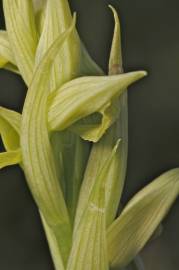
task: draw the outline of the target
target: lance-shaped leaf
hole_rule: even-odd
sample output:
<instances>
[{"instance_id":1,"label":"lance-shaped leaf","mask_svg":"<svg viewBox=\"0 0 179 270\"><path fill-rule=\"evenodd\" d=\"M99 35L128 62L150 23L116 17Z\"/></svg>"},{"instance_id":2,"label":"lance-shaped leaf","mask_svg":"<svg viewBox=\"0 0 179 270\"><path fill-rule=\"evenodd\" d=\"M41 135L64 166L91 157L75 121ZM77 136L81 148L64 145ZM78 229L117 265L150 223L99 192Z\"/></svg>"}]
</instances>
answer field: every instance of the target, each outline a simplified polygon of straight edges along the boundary
<instances>
[{"instance_id":1,"label":"lance-shaped leaf","mask_svg":"<svg viewBox=\"0 0 179 270\"><path fill-rule=\"evenodd\" d=\"M124 209L120 217L115 220L113 224L109 228L107 233L108 245L108 252L110 263L112 269L117 269L121 267L126 266L144 246L153 234L155 230L167 213L169 209L179 194L179 169L173 169L163 174L135 195L127 205Z\"/></svg>"},{"instance_id":2,"label":"lance-shaped leaf","mask_svg":"<svg viewBox=\"0 0 179 270\"><path fill-rule=\"evenodd\" d=\"M146 72L142 71L137 71L120 75L110 76L94 76L78 78L71 81L65 84L58 90L52 93L49 98L49 104L48 102L49 110L48 116L49 122L49 130L62 130L72 125L76 121L89 115L97 112L100 114L103 109L109 107L112 101L117 98L123 93L127 86L138 80L146 75ZM63 109L69 107L65 110Z\"/></svg>"},{"instance_id":3,"label":"lance-shaped leaf","mask_svg":"<svg viewBox=\"0 0 179 270\"><path fill-rule=\"evenodd\" d=\"M4 145L7 151L15 150L20 147L19 138L20 129L21 119L21 115L18 113L14 111L9 110L2 107L0 107L0 134L2 138Z\"/></svg>"},{"instance_id":4,"label":"lance-shaped leaf","mask_svg":"<svg viewBox=\"0 0 179 270\"><path fill-rule=\"evenodd\" d=\"M54 90L65 82L77 77L81 74L81 68L84 69L84 65L81 63L85 57L85 63L89 61L89 57L87 54L87 59L86 61L84 50L82 52L81 43L79 37L75 30L66 42L58 55L54 61L50 83L51 90ZM68 2L67 0L52 0L47 2L45 13L45 18L43 30L41 36L37 50L36 59L37 64L43 56L46 51L51 45L58 35L67 29L71 23L72 18ZM93 69L93 74L101 72L101 70L91 61L91 63L96 67L95 72Z\"/></svg>"},{"instance_id":5,"label":"lance-shaped leaf","mask_svg":"<svg viewBox=\"0 0 179 270\"><path fill-rule=\"evenodd\" d=\"M19 149L17 150L5 152L0 153L0 169L1 169L7 166L18 164L21 162L21 152Z\"/></svg>"},{"instance_id":6,"label":"lance-shaped leaf","mask_svg":"<svg viewBox=\"0 0 179 270\"><path fill-rule=\"evenodd\" d=\"M82 181L89 150L89 145L85 143L76 135L69 131L57 132L51 134L51 141L53 148L58 176L61 184L68 208L72 223L76 207L79 190L81 182ZM82 48L77 32L75 30L66 41L54 61L50 76L50 90L53 91L58 86L65 82L81 75L81 68L84 69L84 65L81 65L81 61L85 58L85 67L89 65L90 61L88 56ZM54 41L60 34L68 28L72 21L72 18L68 2L67 0L52 0L47 2L46 8L42 10L45 17L43 25L43 29L39 43L36 56L36 64L37 64ZM95 68L94 73L99 69ZM70 165L70 170L66 164ZM89 73L91 75L91 69Z\"/></svg>"},{"instance_id":7,"label":"lance-shaped leaf","mask_svg":"<svg viewBox=\"0 0 179 270\"><path fill-rule=\"evenodd\" d=\"M106 224L108 227L113 220L116 214L122 191L125 176L125 172L127 155L127 123L126 114L127 110L126 103L127 103L126 98L123 98L124 94L120 98L120 102L116 102L120 108L121 112L119 120L114 124L110 128L99 142L93 145L92 149L81 190L80 195L76 216L75 223L75 228L80 221L80 220L85 210L85 206L88 199L90 191L93 186L95 182L95 178L101 168L104 164L107 156L109 156L113 148L115 142L118 138L122 138L121 142L120 147L117 151L109 169L105 177L106 187ZM118 68L115 72L119 73L119 67L122 63L121 62L121 45L117 44L119 40L119 21L116 21L116 26L114 34L109 67L110 70L114 63L118 66ZM111 107L114 106L114 101L113 104Z\"/></svg>"},{"instance_id":8,"label":"lance-shaped leaf","mask_svg":"<svg viewBox=\"0 0 179 270\"><path fill-rule=\"evenodd\" d=\"M63 195L59 184L53 155L49 139L47 127L47 99L49 92L48 80L49 80L48 74L50 73L51 67L53 60L68 37L74 29L75 25L75 18L73 23L67 31L58 37L52 46L47 52L34 73L33 80L27 94L22 114L21 137L21 145L23 166L27 180L35 200L48 225L50 226L53 231L55 236L59 239L60 248L63 260L65 265L71 245L71 228L68 214Z\"/></svg>"},{"instance_id":9,"label":"lance-shaped leaf","mask_svg":"<svg viewBox=\"0 0 179 270\"><path fill-rule=\"evenodd\" d=\"M109 169L114 157L118 147L119 142L118 141L110 155L106 159L104 165L98 173L95 178L95 182L90 192L88 199L85 205L85 210L82 214L81 219L74 232L73 243L72 249L70 254L69 261L67 266L67 270L79 270L86 269L91 270L95 269L102 270L108 270L108 260L107 256L106 249L105 210L105 203L106 187L105 176ZM85 255L88 254L88 256Z\"/></svg>"},{"instance_id":10,"label":"lance-shaped leaf","mask_svg":"<svg viewBox=\"0 0 179 270\"><path fill-rule=\"evenodd\" d=\"M4 0L3 5L5 17L6 27L8 32L8 36L16 63L24 80L28 86L31 81L34 67L35 55L38 38L35 23L35 17L33 8L32 1L16 0L13 1L9 0Z\"/></svg>"}]
</instances>

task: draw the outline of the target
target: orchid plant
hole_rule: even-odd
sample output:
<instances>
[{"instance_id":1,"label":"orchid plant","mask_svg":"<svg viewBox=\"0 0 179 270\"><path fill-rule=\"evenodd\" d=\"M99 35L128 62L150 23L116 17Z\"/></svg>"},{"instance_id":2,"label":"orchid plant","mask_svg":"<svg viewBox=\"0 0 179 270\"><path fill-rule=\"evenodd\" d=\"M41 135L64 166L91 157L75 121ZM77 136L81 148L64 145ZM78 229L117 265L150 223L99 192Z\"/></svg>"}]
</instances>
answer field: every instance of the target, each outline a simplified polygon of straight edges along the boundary
<instances>
[{"instance_id":1,"label":"orchid plant","mask_svg":"<svg viewBox=\"0 0 179 270\"><path fill-rule=\"evenodd\" d=\"M114 16L115 24L114 33L109 60L109 75L105 74L89 55L76 30L76 13L72 17L67 0L33 0L3 0L6 30L0 30L0 67L21 75L27 86L27 93L24 104L22 114L6 108L0 107L0 133L6 152L0 153L0 168L7 166L18 164L24 172L29 187L38 208L47 238L53 261L56 270L95 270L122 269L132 262L153 234L160 223L179 194L179 168L173 169L163 174L137 193L119 213L118 209L124 185L126 172L128 145L128 133L127 88L132 84L146 75L145 71L123 73L120 30L120 22L116 10L110 6Z\"/></svg>"}]
</instances>

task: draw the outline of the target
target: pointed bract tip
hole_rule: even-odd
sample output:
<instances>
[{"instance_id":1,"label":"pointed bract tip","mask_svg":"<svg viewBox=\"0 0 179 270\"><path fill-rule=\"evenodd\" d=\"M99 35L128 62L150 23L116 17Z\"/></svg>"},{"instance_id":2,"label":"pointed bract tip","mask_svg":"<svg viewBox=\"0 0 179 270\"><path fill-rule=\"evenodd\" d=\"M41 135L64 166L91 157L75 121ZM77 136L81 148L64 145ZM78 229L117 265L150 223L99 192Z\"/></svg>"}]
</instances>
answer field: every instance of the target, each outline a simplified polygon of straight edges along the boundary
<instances>
[{"instance_id":1,"label":"pointed bract tip","mask_svg":"<svg viewBox=\"0 0 179 270\"><path fill-rule=\"evenodd\" d=\"M145 71L142 70L140 71L129 72L131 73L132 76L132 74L137 76L138 78L142 78L147 76L149 74Z\"/></svg>"},{"instance_id":2,"label":"pointed bract tip","mask_svg":"<svg viewBox=\"0 0 179 270\"><path fill-rule=\"evenodd\" d=\"M118 14L116 10L112 5L108 5L108 6L111 10L115 18L119 17L118 16Z\"/></svg>"}]
</instances>

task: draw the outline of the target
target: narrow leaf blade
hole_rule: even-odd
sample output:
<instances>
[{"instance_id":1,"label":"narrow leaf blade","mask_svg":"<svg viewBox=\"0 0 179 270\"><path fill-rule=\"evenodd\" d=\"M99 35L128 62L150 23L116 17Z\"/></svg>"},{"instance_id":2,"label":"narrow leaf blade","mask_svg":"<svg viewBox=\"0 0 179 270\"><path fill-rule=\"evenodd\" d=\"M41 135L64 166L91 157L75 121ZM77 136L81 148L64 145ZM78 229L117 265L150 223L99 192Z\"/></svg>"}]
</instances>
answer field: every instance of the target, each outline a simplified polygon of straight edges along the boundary
<instances>
[{"instance_id":1,"label":"narrow leaf blade","mask_svg":"<svg viewBox=\"0 0 179 270\"><path fill-rule=\"evenodd\" d=\"M119 142L114 147L110 156L106 158L106 161L103 168L102 167L95 179L93 186L90 190L89 195L85 203L84 210L79 221L74 230L73 244L68 263L67 270L80 270L84 269L93 270L93 269L106 270L108 269L108 263L106 249L106 244L105 205L105 193L106 189L105 182L105 175L110 166L110 165L117 150ZM88 256L85 255L88 253Z\"/></svg>"},{"instance_id":2,"label":"narrow leaf blade","mask_svg":"<svg viewBox=\"0 0 179 270\"><path fill-rule=\"evenodd\" d=\"M108 252L109 256L110 264L112 268L119 268L127 265L143 247L153 234L155 230L167 213L169 209L179 194L179 169L174 169L163 174L154 181L139 192L137 193L124 209L122 213L113 223L109 228L107 233L108 245Z\"/></svg>"},{"instance_id":3,"label":"narrow leaf blade","mask_svg":"<svg viewBox=\"0 0 179 270\"><path fill-rule=\"evenodd\" d=\"M56 166L63 192L65 198L72 223L73 223L74 216L76 209L77 200L79 191L85 168L86 162L88 158L89 148L89 144L83 141L74 133L65 130L64 132L53 132L51 135L51 141L56 162ZM52 92L63 83L81 75L82 70L87 74L95 73L97 69L95 63L94 65L81 43L79 37L76 31L73 32L63 45L59 54L55 57L50 75L50 89ZM38 46L36 56L36 63L37 65L45 53L54 41L63 31L67 30L72 21L72 18L68 2L67 0L52 0L47 2L45 9L43 11L44 17L44 21L42 29L42 32ZM84 60L85 58L85 65L81 64ZM70 164L70 169L68 168L66 164ZM69 147L70 144L71 150Z\"/></svg>"},{"instance_id":4,"label":"narrow leaf blade","mask_svg":"<svg viewBox=\"0 0 179 270\"><path fill-rule=\"evenodd\" d=\"M62 46L75 27L75 18L71 27L56 40L47 52L37 68L30 87L26 97L22 115L21 138L21 144L23 165L26 177L35 200L47 223L59 238L61 253L65 265L69 253L71 242L71 228L68 213L62 192L59 184L53 155L49 139L49 136L47 128L47 116L46 105L49 92L48 81L49 77L47 76L50 72L53 61Z\"/></svg>"}]
</instances>

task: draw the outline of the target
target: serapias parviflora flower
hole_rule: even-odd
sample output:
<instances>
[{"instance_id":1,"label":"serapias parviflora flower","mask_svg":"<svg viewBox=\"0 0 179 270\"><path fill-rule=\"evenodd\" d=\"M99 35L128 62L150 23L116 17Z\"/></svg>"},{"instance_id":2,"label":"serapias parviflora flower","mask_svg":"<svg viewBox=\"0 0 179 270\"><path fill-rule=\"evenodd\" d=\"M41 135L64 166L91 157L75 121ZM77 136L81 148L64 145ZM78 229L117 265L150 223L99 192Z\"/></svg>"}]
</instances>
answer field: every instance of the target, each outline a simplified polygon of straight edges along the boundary
<instances>
[{"instance_id":1,"label":"serapias parviflora flower","mask_svg":"<svg viewBox=\"0 0 179 270\"><path fill-rule=\"evenodd\" d=\"M30 189L35 200L44 226L56 270L104 270L124 267L131 262L151 237L179 193L179 169L172 170L162 175L134 196L116 219L116 215L125 181L127 154L127 88L133 83L146 75L146 71L139 71L123 73L119 17L114 8L110 7L113 11L115 22L115 27L109 62L109 75L107 76L88 54L75 28L76 16L72 17L67 0L42 0L38 6L36 1L13 0L4 0L3 4L6 24L6 31L0 31L0 67L19 73L26 83L28 90L23 109L22 114L0 107L0 132L6 151L0 154L0 168L10 165L19 164L24 171Z\"/></svg>"}]
</instances>

